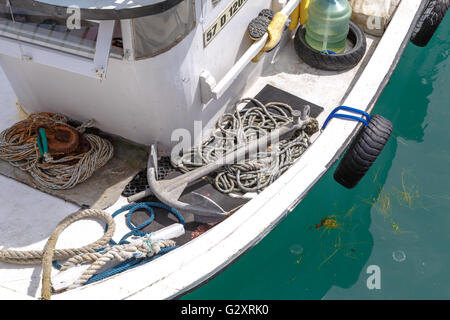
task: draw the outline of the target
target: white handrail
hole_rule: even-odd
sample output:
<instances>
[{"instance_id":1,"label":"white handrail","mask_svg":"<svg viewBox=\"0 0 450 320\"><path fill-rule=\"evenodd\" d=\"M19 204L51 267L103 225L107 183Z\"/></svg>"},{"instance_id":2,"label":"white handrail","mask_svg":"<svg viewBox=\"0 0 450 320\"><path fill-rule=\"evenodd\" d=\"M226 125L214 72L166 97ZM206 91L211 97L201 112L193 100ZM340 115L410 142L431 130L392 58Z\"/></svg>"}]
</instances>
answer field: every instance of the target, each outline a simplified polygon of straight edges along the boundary
<instances>
[{"instance_id":1,"label":"white handrail","mask_svg":"<svg viewBox=\"0 0 450 320\"><path fill-rule=\"evenodd\" d=\"M208 102L212 99L218 100L231 85L247 65L263 48L268 38L268 33L266 32L264 36L259 40L252 44L242 56L235 64L217 84L212 75L206 70L200 74L200 79L202 102L206 104ZM291 0L285 5L281 11L281 13L289 16L297 7L300 4L301 0Z\"/></svg>"}]
</instances>

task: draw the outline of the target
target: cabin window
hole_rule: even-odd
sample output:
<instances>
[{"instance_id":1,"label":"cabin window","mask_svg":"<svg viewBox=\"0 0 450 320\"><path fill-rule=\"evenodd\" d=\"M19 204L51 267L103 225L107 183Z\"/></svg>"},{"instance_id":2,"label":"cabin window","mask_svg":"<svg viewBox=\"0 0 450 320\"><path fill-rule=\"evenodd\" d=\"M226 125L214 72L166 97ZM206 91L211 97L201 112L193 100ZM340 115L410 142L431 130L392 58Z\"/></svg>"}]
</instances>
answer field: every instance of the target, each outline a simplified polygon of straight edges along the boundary
<instances>
[{"instance_id":1,"label":"cabin window","mask_svg":"<svg viewBox=\"0 0 450 320\"><path fill-rule=\"evenodd\" d=\"M79 28L68 28L68 23L67 19L54 17L47 14L24 9L13 4L13 7L9 7L6 2L0 2L0 36L27 43L85 57L90 59L94 59L99 28L99 23L93 21L81 20ZM120 24L117 22L112 41L110 56L120 58L124 55L121 42L121 35Z\"/></svg>"},{"instance_id":2,"label":"cabin window","mask_svg":"<svg viewBox=\"0 0 450 320\"><path fill-rule=\"evenodd\" d=\"M195 4L193 0L185 0L165 12L154 15L137 18L132 20L134 35L134 47L136 59L142 59L158 55L168 50L174 46L187 36L192 31L195 26Z\"/></svg>"}]
</instances>

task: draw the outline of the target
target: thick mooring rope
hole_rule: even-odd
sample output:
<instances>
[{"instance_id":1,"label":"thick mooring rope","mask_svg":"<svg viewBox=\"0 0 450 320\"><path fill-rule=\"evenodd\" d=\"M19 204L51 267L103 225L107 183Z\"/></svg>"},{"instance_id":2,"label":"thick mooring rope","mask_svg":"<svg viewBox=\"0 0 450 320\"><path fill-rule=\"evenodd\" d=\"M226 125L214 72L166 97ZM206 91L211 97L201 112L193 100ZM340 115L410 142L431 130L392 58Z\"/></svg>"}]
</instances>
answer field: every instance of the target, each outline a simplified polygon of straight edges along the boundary
<instances>
[{"instance_id":1,"label":"thick mooring rope","mask_svg":"<svg viewBox=\"0 0 450 320\"><path fill-rule=\"evenodd\" d=\"M8 161L12 165L24 171L29 172L38 188L46 190L62 190L69 189L89 178L98 169L105 165L113 156L113 146L108 140L101 138L97 135L89 134L84 135L91 147L88 152L81 154L65 156L60 159L53 159L49 156L41 157L37 141L36 131L39 126L50 126L58 124L62 124L67 125L67 119L62 115L46 113L39 114L32 114L26 119L17 123L0 134L0 159ZM79 132L83 132L87 127L92 126L92 121L89 121L76 128Z\"/></svg>"},{"instance_id":2,"label":"thick mooring rope","mask_svg":"<svg viewBox=\"0 0 450 320\"><path fill-rule=\"evenodd\" d=\"M139 230L144 224L133 228L132 232L118 244L111 240L115 230L114 214L112 215L103 210L93 209L85 209L67 216L59 223L47 240L44 250L31 250L27 251L11 250L0 250L0 261L15 264L42 264L42 299L47 300L51 299L51 279L52 261L65 260L64 264L60 267L61 272L82 263L90 263L89 268L71 285L66 289L73 289L81 286L92 280L94 276L100 278L105 278L111 275L131 268L130 260L136 266L147 261L151 258L167 252L177 247L174 240L150 240L150 232L144 232ZM105 221L105 233L100 239L91 244L79 248L61 249L55 249L58 238L66 228L75 222L87 218ZM96 274L110 261L129 262L127 266L119 266L102 274ZM151 202L124 207L125 211L129 209L134 210L146 205L154 216ZM134 234L143 234L138 237L133 237L132 242L128 243L125 239ZM116 214L123 212L123 208L118 210ZM145 225L153 221L152 216ZM180 213L175 212L179 218Z\"/></svg>"},{"instance_id":3,"label":"thick mooring rope","mask_svg":"<svg viewBox=\"0 0 450 320\"><path fill-rule=\"evenodd\" d=\"M60 222L55 230L63 230L76 221L89 218L95 218L104 221L107 226L107 230L102 238L91 244L78 248L56 249L53 253L53 258L56 260L65 260L77 255L88 253L92 253L99 249L104 248L110 241L114 233L115 227L115 223L111 215L102 210L90 209L86 209L70 215ZM29 265L38 264L42 262L44 251L42 250L31 250L27 251L11 250L0 250L0 261L9 263Z\"/></svg>"},{"instance_id":4,"label":"thick mooring rope","mask_svg":"<svg viewBox=\"0 0 450 320\"><path fill-rule=\"evenodd\" d=\"M211 138L199 147L193 147L179 159L172 159L172 164L184 172L190 171L215 161L238 147L251 141L267 135L272 131L293 122L292 107L288 104L277 102L272 102L265 105L256 99L249 98L238 101L235 105L233 113L224 114L218 122L217 127ZM310 136L318 130L318 121L312 118L310 123L303 130L298 130L290 136L253 155L232 165L227 166L216 174L213 182L217 189L224 193L239 192L243 193L250 192L260 192L279 177L283 173L292 166L295 160L299 158L310 145ZM253 102L255 106L238 110L239 104Z\"/></svg>"},{"instance_id":5,"label":"thick mooring rope","mask_svg":"<svg viewBox=\"0 0 450 320\"><path fill-rule=\"evenodd\" d=\"M0 250L0 261L17 264L37 264L42 263L43 268L42 285L42 298L48 300L51 295L51 269L53 260L65 260L77 255L89 253L94 253L98 250L103 248L108 245L115 231L115 223L110 214L102 210L90 209L85 209L68 216L59 223L49 238L44 249L44 250L19 251L17 250ZM55 249L57 239L62 232L70 225L75 222L87 218L96 218L104 221L107 226L107 230L101 238L92 244L80 248L70 249Z\"/></svg>"},{"instance_id":6,"label":"thick mooring rope","mask_svg":"<svg viewBox=\"0 0 450 320\"><path fill-rule=\"evenodd\" d=\"M60 269L61 272L81 263L92 263L89 267L73 284L68 287L69 290L82 286L88 282L98 271L108 263L112 261L124 262L130 259L138 259L149 258L160 253L162 248L172 248L176 246L175 240L163 240L151 241L148 236L135 238L133 243L129 243L110 247L100 252L81 254L73 257L65 262Z\"/></svg>"},{"instance_id":7,"label":"thick mooring rope","mask_svg":"<svg viewBox=\"0 0 450 320\"><path fill-rule=\"evenodd\" d=\"M163 204L152 202L145 202L127 205L119 209L111 215L104 210L94 209L85 209L69 215L60 222L47 240L44 250L31 250L27 251L11 250L0 250L0 261L15 264L42 264L43 269L42 284L42 299L51 299L51 277L52 261L66 260L62 266L55 264L61 272L80 264L85 263L91 264L87 270L71 285L66 289L73 289L108 277L146 263L178 247L175 241L167 239L151 240L151 232L145 232L141 229L152 223L155 217L154 208L161 208L176 216L180 223L184 225L184 218L179 212ZM100 239L89 245L73 249L55 249L57 240L63 231L74 222L89 218L99 219L105 222L105 233ZM123 212L128 212L126 223L131 230L117 243L111 239L115 231L114 217ZM150 215L149 219L137 226L132 225L131 217L138 209L146 209ZM121 263L102 273L97 273L112 260Z\"/></svg>"}]
</instances>

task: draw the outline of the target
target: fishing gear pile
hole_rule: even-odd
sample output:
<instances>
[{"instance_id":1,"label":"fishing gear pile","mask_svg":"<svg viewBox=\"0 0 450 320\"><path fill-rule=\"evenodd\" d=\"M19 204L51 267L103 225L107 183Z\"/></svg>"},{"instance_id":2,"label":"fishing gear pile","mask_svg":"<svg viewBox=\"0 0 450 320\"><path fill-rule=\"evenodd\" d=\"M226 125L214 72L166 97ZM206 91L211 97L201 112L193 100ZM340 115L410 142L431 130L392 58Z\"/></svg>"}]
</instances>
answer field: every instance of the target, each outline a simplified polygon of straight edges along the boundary
<instances>
[{"instance_id":1,"label":"fishing gear pile","mask_svg":"<svg viewBox=\"0 0 450 320\"><path fill-rule=\"evenodd\" d=\"M184 219L180 213L160 203L146 202L137 204L133 204L122 207L112 214L100 209L84 209L65 217L56 227L48 239L44 250L28 250L24 251L18 250L0 249L0 261L3 262L24 265L42 264L42 299L50 300L52 290L52 265L62 272L81 264L90 264L89 268L82 273L79 278L59 291L75 288L107 278L111 276L147 263L174 249L179 248L174 240L166 239L151 239L151 232L145 232L141 229L152 223L155 217L155 208L161 208L175 215L181 224L185 224ZM57 240L64 230L74 223L84 219L96 219L105 222L105 231L103 236L93 243L77 248L56 249ZM128 212L126 224L131 230L117 243L112 240L116 227L114 217L123 212ZM133 225L131 221L131 215L139 209L147 210L150 214L150 219L137 226ZM114 266L102 271L107 263L112 263ZM59 260L65 260L62 266L58 264Z\"/></svg>"},{"instance_id":2,"label":"fishing gear pile","mask_svg":"<svg viewBox=\"0 0 450 320\"><path fill-rule=\"evenodd\" d=\"M172 165L176 167L183 172L187 172L208 164L217 160L239 147L269 134L280 127L288 125L294 121L292 116L293 108L288 104L277 102L272 102L265 105L256 99L247 98L237 102L234 107L234 112L225 114L219 119L216 129L211 137L199 147L194 147L177 159L172 159ZM319 130L317 119L312 119L306 126L276 143L272 143L268 148L228 166L217 172L211 181L219 191L226 194L235 193L259 192L263 190L293 165L296 160L300 157L311 144L310 137ZM248 104L243 108L238 108L243 103Z\"/></svg>"},{"instance_id":3,"label":"fishing gear pile","mask_svg":"<svg viewBox=\"0 0 450 320\"><path fill-rule=\"evenodd\" d=\"M66 117L60 114L44 113L32 114L26 119L17 123L0 134L0 159L7 161L12 165L30 174L35 184L39 189L48 190L63 190L72 188L92 176L95 171L103 166L112 158L114 150L113 145L109 141L93 134L83 132L93 125L93 121L89 121L75 128L69 125Z\"/></svg>"}]
</instances>

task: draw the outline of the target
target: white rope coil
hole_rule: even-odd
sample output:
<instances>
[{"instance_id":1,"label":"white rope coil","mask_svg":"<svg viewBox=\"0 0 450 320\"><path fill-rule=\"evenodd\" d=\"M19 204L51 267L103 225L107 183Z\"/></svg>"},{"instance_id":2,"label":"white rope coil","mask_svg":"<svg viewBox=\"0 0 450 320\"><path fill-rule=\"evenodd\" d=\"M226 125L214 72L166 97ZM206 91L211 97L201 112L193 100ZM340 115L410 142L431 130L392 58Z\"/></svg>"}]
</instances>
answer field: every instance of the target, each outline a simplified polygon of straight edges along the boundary
<instances>
[{"instance_id":1,"label":"white rope coil","mask_svg":"<svg viewBox=\"0 0 450 320\"><path fill-rule=\"evenodd\" d=\"M217 127L210 139L198 147L194 147L177 159L172 159L172 165L184 172L190 171L213 162L227 154L233 152L238 147L256 139L260 138L281 127L293 122L293 108L288 104L277 102L272 102L264 105L256 99L249 98L238 101L235 105L233 113L224 114L217 123ZM279 141L268 146L267 150L261 150L255 154L232 165L225 166L222 170L218 171L212 181L218 190L224 193L238 192L242 193L251 192L260 192L275 180L284 172L292 166L295 160L299 158L310 145L310 136L319 129L317 119L310 119L309 123L302 129ZM253 102L255 106L239 109L240 104Z\"/></svg>"},{"instance_id":2,"label":"white rope coil","mask_svg":"<svg viewBox=\"0 0 450 320\"><path fill-rule=\"evenodd\" d=\"M82 286L103 267L108 263L113 261L122 262L134 258L138 259L151 257L158 254L162 248L168 248L176 245L175 241L171 240L162 240L152 241L147 237L140 237L128 244L116 245L104 249L103 251L94 253L84 253L73 257L65 262L61 267L60 271L62 272L72 267L85 263L89 263L92 265L67 289L73 289Z\"/></svg>"}]
</instances>

